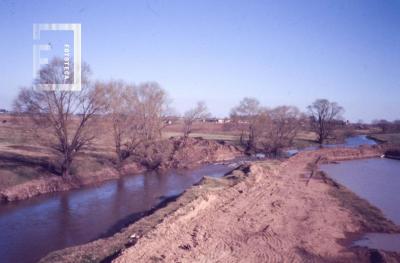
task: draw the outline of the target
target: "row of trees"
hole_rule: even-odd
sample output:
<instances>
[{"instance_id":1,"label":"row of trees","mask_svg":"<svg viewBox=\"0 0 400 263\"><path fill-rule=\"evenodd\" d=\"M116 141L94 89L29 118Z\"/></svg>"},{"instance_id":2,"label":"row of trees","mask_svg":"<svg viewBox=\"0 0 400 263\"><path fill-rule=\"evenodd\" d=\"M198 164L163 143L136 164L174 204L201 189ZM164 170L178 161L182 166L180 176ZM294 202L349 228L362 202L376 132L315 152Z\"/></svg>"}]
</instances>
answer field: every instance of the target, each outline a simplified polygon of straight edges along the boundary
<instances>
[{"instance_id":1,"label":"row of trees","mask_svg":"<svg viewBox=\"0 0 400 263\"><path fill-rule=\"evenodd\" d=\"M96 137L99 129L104 123L111 124L113 142L116 155L116 163L118 168L123 161L129 157L150 168L158 167L162 163L169 146L162 139L162 130L167 124L164 117L171 115L170 101L165 91L155 82L143 83L139 85L128 84L122 81L96 82L89 82L90 70L88 65L83 65L82 72L82 91L48 90L37 88L36 84L42 84L65 83L63 73L63 61L59 59L54 59L39 72L39 78L35 80L34 86L22 88L14 103L14 112L23 117L25 127L30 127L41 144L49 147L57 153L61 176L69 179L71 175L71 165L76 155L90 145ZM187 111L184 115L183 135L186 139L193 130L193 125L196 120L210 116L204 102L199 102L194 108Z\"/></svg>"},{"instance_id":2,"label":"row of trees","mask_svg":"<svg viewBox=\"0 0 400 263\"><path fill-rule=\"evenodd\" d=\"M60 173L64 178L71 178L71 165L77 154L89 146L99 133L99 128L105 123L111 123L117 166L129 156L133 156L149 167L158 165L161 161L158 154L162 148L158 145L161 141L161 131L165 125L164 118L169 112L169 101L165 92L157 83L151 82L138 85L129 85L121 81L99 82L89 82L90 70L88 65L83 65L82 72L82 91L71 91L55 89L51 90L40 89L35 86L22 88L14 103L14 110L27 127L31 127L41 144L49 147L57 153ZM42 68L39 75L39 79L35 80L35 84L43 84L64 83L64 77L62 73L63 61L55 58L51 63Z\"/></svg>"},{"instance_id":3,"label":"row of trees","mask_svg":"<svg viewBox=\"0 0 400 263\"><path fill-rule=\"evenodd\" d=\"M323 99L317 100L307 108L309 112L308 116L300 111L297 107L291 106L280 106L270 109L261 105L259 101L253 98L244 98L239 104L231 110L231 118L235 126L241 130L240 142L244 145L246 152L256 151L260 150L266 153L276 156L282 148L291 146L300 128L305 126L306 122L310 121L312 129L318 136L318 141L321 145L328 137L332 136L335 127L343 112L343 108L336 103Z\"/></svg>"},{"instance_id":4,"label":"row of trees","mask_svg":"<svg viewBox=\"0 0 400 263\"><path fill-rule=\"evenodd\" d=\"M377 127L380 129L382 133L388 133L392 132L395 133L400 132L400 120L389 121L384 119L379 119L381 120L374 120L372 123L372 125Z\"/></svg>"},{"instance_id":5,"label":"row of trees","mask_svg":"<svg viewBox=\"0 0 400 263\"><path fill-rule=\"evenodd\" d=\"M127 84L122 81L96 82L89 82L90 70L88 66L84 64L82 78L82 91L48 90L38 89L33 86L22 88L14 104L14 111L24 117L23 121L30 121L36 135L40 137L42 143L50 147L58 153L60 172L64 178L70 178L71 172L71 165L76 155L91 143L95 139L99 122L111 123L117 167L126 159L131 156L148 167L157 167L162 161L162 153L166 150L162 136L162 130L166 126L165 117L171 114L170 102L165 91L156 83L152 82L137 85ZM296 107L288 106L282 106L271 109L262 106L256 99L245 98L231 112L232 123L241 131L241 142L245 147L246 151L260 150L271 155L277 155L282 148L290 146L306 118ZM324 100L318 100L308 107L311 121L321 144L331 133L335 120L340 117L343 109L335 103ZM41 70L35 84L41 84L64 83L63 70L63 60L55 59ZM200 102L194 107L183 114L183 135L184 141L192 132L195 121L206 118L210 115L204 102Z\"/></svg>"}]
</instances>

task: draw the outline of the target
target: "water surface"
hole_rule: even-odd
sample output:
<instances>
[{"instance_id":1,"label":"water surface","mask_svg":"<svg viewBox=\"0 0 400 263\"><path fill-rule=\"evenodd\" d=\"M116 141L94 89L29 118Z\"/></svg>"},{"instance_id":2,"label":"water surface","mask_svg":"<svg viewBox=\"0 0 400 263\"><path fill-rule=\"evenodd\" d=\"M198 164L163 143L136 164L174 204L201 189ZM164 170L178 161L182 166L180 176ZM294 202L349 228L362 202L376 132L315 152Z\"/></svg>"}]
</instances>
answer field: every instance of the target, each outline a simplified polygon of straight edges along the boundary
<instances>
[{"instance_id":1,"label":"water surface","mask_svg":"<svg viewBox=\"0 0 400 263\"><path fill-rule=\"evenodd\" d=\"M369 138L365 135L357 135L346 138L344 143L342 144L323 144L322 146L327 148L342 147L352 148L356 148L363 145L375 145L378 143L374 140ZM315 150L319 149L319 146L310 146L300 149L290 149L286 151L286 155L290 157L296 154L301 151L306 151Z\"/></svg>"},{"instance_id":2,"label":"water surface","mask_svg":"<svg viewBox=\"0 0 400 263\"><path fill-rule=\"evenodd\" d=\"M336 181L341 184L346 186L359 196L367 200L373 205L381 209L385 216L396 224L400 224L400 161L396 160L381 158L374 158L372 159L365 159L340 162L339 164L326 164L321 166L321 170L325 172ZM382 249L400 252L400 234L368 233L360 240L355 241L354 245L367 246L373 248Z\"/></svg>"},{"instance_id":3,"label":"water surface","mask_svg":"<svg viewBox=\"0 0 400 263\"><path fill-rule=\"evenodd\" d=\"M356 136L351 136L345 139L345 142L342 144L325 144L322 146L327 147L342 147L355 148L364 145L376 145L377 143L376 141L367 137L367 135L354 135Z\"/></svg>"},{"instance_id":4,"label":"water surface","mask_svg":"<svg viewBox=\"0 0 400 263\"><path fill-rule=\"evenodd\" d=\"M204 175L220 177L233 168L226 165L208 165L195 170L182 172L174 171L163 174L151 173L140 175L126 176L118 180L109 181L96 186L82 188L65 192L59 192L35 197L27 200L0 205L0 262L35 262L52 251L88 242L115 231L116 224L125 220L135 214L150 210L167 198L180 194L186 189L199 181Z\"/></svg>"}]
</instances>

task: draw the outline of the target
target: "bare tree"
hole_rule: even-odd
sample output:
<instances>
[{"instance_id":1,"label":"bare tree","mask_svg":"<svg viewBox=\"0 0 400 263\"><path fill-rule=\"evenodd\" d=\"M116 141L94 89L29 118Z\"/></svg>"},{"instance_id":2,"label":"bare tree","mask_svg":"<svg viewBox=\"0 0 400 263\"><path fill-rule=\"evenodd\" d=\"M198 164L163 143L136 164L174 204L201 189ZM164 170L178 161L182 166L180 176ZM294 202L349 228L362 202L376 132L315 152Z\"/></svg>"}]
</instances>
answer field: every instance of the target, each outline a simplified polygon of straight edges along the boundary
<instances>
[{"instance_id":1,"label":"bare tree","mask_svg":"<svg viewBox=\"0 0 400 263\"><path fill-rule=\"evenodd\" d=\"M290 106L280 106L261 114L267 116L261 117L265 120L257 122L264 123L264 127L257 141L265 153L276 157L283 148L288 147L292 145L295 138L299 129L302 116L300 112L296 107Z\"/></svg>"},{"instance_id":2,"label":"bare tree","mask_svg":"<svg viewBox=\"0 0 400 263\"><path fill-rule=\"evenodd\" d=\"M165 125L164 121L164 117L169 111L169 101L165 92L157 83L145 83L138 86L125 84L123 81L111 81L106 83L97 83L95 86L103 91L103 100L106 107L106 115L110 120L112 124L115 149L117 157L117 164L120 165L123 160L130 156L133 156L140 162L151 164L150 166L155 166L158 154L156 154L157 148L152 145L158 144L161 139L161 132Z\"/></svg>"},{"instance_id":3,"label":"bare tree","mask_svg":"<svg viewBox=\"0 0 400 263\"><path fill-rule=\"evenodd\" d=\"M260 137L257 140L265 153L270 155L277 156L283 148L288 147L292 145L295 138L299 129L302 116L298 108L291 106L279 106L262 114L258 122L267 122L263 125L264 127Z\"/></svg>"},{"instance_id":4,"label":"bare tree","mask_svg":"<svg viewBox=\"0 0 400 263\"><path fill-rule=\"evenodd\" d=\"M131 128L133 137L130 137L129 144L135 142L135 136L140 139L140 143L135 145L136 149L134 151L128 148L131 154L135 156L138 161L143 165L149 168L154 169L158 168L169 156L171 148L169 150L170 145L162 139L162 129L166 126L165 117L172 111L170 107L170 102L166 93L156 82L149 82L138 85L136 93L137 95L137 106L132 108L134 124Z\"/></svg>"},{"instance_id":5,"label":"bare tree","mask_svg":"<svg viewBox=\"0 0 400 263\"><path fill-rule=\"evenodd\" d=\"M338 119L341 119L344 111L343 107L339 106L336 102L331 102L325 99L318 99L311 104L311 105L307 107L311 116L311 125L313 129L318 135L318 142L321 144L331 135L334 129Z\"/></svg>"},{"instance_id":6,"label":"bare tree","mask_svg":"<svg viewBox=\"0 0 400 263\"><path fill-rule=\"evenodd\" d=\"M204 101L199 101L195 107L185 112L184 116L183 117L184 124L183 129L184 138L187 138L189 135L193 130L193 123L197 120L208 118L210 114L209 113L206 105Z\"/></svg>"},{"instance_id":7,"label":"bare tree","mask_svg":"<svg viewBox=\"0 0 400 263\"><path fill-rule=\"evenodd\" d=\"M95 116L101 109L98 93L92 87L87 79L89 71L88 65L84 65L82 75L82 87L81 91L53 90L44 90L36 87L22 88L17 98L14 103L14 110L24 116L32 122L38 135L40 134L44 143L54 149L58 153L61 162L60 166L61 174L64 178L70 178L70 170L72 162L77 153L83 149L94 139L94 135L93 131L90 127L93 123ZM59 59L54 59L40 71L40 78L36 80L36 84L65 83L62 72L63 68L63 61Z\"/></svg>"},{"instance_id":8,"label":"bare tree","mask_svg":"<svg viewBox=\"0 0 400 263\"><path fill-rule=\"evenodd\" d=\"M131 87L121 81L110 81L108 82L97 82L95 85L97 90L101 90L103 95L102 101L105 108L105 118L110 121L112 126L114 146L117 157L117 167L129 153L124 147L123 143L126 143L126 137L135 137L129 134L132 123L132 118L131 109L132 105L136 105L136 100L132 101L132 97L129 91Z\"/></svg>"},{"instance_id":9,"label":"bare tree","mask_svg":"<svg viewBox=\"0 0 400 263\"><path fill-rule=\"evenodd\" d=\"M246 97L240 101L239 105L235 107L231 110L231 117L235 126L239 128L241 132L240 139L241 144L245 146L245 151L248 152L255 148L255 141L257 136L260 132L260 124L258 119L260 114L263 110L258 100L254 98L250 98Z\"/></svg>"},{"instance_id":10,"label":"bare tree","mask_svg":"<svg viewBox=\"0 0 400 263\"><path fill-rule=\"evenodd\" d=\"M138 85L137 89L138 107L136 112L134 113L138 115L137 120L140 126L139 128L142 129L142 134L145 140L149 140L150 141L160 139L162 134L162 129L167 125L164 121L165 118L171 110L170 106L170 102L166 93L157 83L153 82L149 82Z\"/></svg>"},{"instance_id":11,"label":"bare tree","mask_svg":"<svg viewBox=\"0 0 400 263\"><path fill-rule=\"evenodd\" d=\"M244 98L237 107L233 108L231 112L231 117L236 126L241 129L241 142L245 145L245 149L247 152L254 151L262 151L267 154L275 156L279 154L280 150L291 145L301 125L303 118L303 116L297 108L292 106L281 106L271 109L261 106L259 102L253 98Z\"/></svg>"}]
</instances>

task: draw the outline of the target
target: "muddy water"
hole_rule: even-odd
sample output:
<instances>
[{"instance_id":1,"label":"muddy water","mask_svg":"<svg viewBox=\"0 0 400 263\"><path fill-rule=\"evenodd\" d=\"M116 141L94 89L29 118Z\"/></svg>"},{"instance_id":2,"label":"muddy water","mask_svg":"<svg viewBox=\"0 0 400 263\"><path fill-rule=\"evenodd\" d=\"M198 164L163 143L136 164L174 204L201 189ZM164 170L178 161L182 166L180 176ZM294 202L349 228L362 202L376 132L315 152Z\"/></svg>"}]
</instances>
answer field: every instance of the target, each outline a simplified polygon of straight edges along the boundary
<instances>
[{"instance_id":1,"label":"muddy water","mask_svg":"<svg viewBox=\"0 0 400 263\"><path fill-rule=\"evenodd\" d=\"M395 223L400 225L400 196L399 192L400 186L400 161L382 158L378 159L370 159L347 161L336 164L330 164L322 165L321 169L338 182L344 185L361 197L367 200L373 205L381 209L385 216L390 219ZM380 233L368 233L360 240L355 241L355 245L366 246L373 248L395 251L400 251L400 234L391 235Z\"/></svg>"},{"instance_id":2,"label":"muddy water","mask_svg":"<svg viewBox=\"0 0 400 263\"><path fill-rule=\"evenodd\" d=\"M66 192L62 192L45 195L23 201L0 205L0 262L35 262L50 252L56 250L75 245L82 244L107 235L119 230L124 222L140 216L143 212L154 208L169 197L179 195L187 188L198 182L204 175L220 177L233 168L226 165L209 165L192 171L179 172L174 171L164 174L151 173L142 175L127 176L117 180L106 182L100 185Z\"/></svg>"}]
</instances>

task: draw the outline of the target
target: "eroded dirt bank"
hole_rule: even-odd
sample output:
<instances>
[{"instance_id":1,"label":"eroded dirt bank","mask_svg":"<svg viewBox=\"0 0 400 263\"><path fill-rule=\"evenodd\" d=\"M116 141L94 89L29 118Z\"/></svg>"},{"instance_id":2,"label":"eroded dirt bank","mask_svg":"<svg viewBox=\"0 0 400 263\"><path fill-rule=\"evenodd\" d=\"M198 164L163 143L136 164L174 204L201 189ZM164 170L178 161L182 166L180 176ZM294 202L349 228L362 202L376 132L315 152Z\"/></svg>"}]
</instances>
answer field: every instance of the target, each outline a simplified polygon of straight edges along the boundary
<instances>
[{"instance_id":1,"label":"eroded dirt bank","mask_svg":"<svg viewBox=\"0 0 400 263\"><path fill-rule=\"evenodd\" d=\"M0 189L0 203L26 199L42 194L53 192L70 190L89 185L100 183L107 180L116 179L125 174L132 174L145 172L147 168L135 161L127 160L122 168L120 173L112 166L105 168L97 172L93 172L90 176L75 176L70 180L65 180L58 176L36 179L4 189ZM169 140L171 144L171 148L175 147L178 149L168 151L169 156L166 160L160 167L161 169L180 168L191 168L202 164L223 161L233 159L241 155L241 153L236 147L218 142L198 139L189 138L184 146L179 139L173 139Z\"/></svg>"},{"instance_id":2,"label":"eroded dirt bank","mask_svg":"<svg viewBox=\"0 0 400 263\"><path fill-rule=\"evenodd\" d=\"M309 182L310 166L320 155L330 161L378 156L380 152L374 148L362 149L326 149L310 152L304 152L283 162L254 162L249 168L248 178L231 187L206 192L167 216L155 228L140 236L135 245L123 251L121 256L115 259L115 262L368 262L377 258L385 262L396 262L400 259L397 254L363 249L348 249L344 241L352 234L364 231L377 230L388 232L397 232L400 228L384 218L380 211L359 198L343 187L336 184L322 175L314 176Z\"/></svg>"},{"instance_id":3,"label":"eroded dirt bank","mask_svg":"<svg viewBox=\"0 0 400 263\"><path fill-rule=\"evenodd\" d=\"M198 198L204 196L210 192L217 191L228 188L245 178L248 165L243 165L223 178L204 177L199 183L185 191L181 196L170 198L160 205L151 211L140 214L135 214L126 219L127 225L117 233L108 237L104 237L89 243L52 252L41 260L41 262L108 262L117 257L122 250L135 244L138 239L153 229L157 225L162 222L164 218L181 208L189 204ZM136 218L141 218L133 224Z\"/></svg>"}]
</instances>

